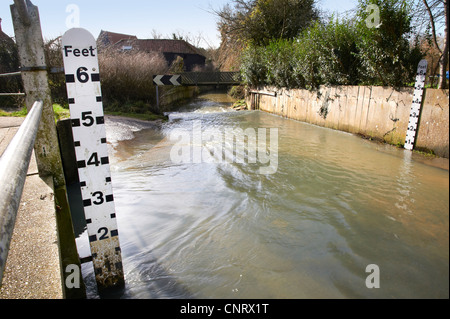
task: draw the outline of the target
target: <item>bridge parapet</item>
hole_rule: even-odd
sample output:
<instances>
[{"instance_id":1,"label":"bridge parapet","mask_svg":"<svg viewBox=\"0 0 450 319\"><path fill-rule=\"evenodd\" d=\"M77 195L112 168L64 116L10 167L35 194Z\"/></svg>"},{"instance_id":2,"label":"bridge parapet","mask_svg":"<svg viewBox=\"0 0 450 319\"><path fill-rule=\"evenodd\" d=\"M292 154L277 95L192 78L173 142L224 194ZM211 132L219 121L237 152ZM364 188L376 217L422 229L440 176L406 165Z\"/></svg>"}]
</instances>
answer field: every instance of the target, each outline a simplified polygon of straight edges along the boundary
<instances>
[{"instance_id":1,"label":"bridge parapet","mask_svg":"<svg viewBox=\"0 0 450 319\"><path fill-rule=\"evenodd\" d=\"M235 86L241 84L240 73L238 72L190 72L181 74L181 82L183 86L196 86L219 85L228 85Z\"/></svg>"}]
</instances>

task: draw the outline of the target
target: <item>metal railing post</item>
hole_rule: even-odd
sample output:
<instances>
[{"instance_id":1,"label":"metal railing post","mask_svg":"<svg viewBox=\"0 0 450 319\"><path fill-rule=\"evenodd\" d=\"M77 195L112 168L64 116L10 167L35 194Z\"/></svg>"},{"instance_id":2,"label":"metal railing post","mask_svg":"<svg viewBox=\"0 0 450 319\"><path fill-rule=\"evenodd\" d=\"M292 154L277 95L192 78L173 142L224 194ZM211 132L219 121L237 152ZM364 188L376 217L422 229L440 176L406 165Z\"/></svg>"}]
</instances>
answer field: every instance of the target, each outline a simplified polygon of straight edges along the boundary
<instances>
[{"instance_id":1,"label":"metal railing post","mask_svg":"<svg viewBox=\"0 0 450 319\"><path fill-rule=\"evenodd\" d=\"M0 159L0 287L2 281L11 239L13 232L16 218L32 154L43 109L43 102L40 101L35 103L27 117L17 133L3 154Z\"/></svg>"}]
</instances>

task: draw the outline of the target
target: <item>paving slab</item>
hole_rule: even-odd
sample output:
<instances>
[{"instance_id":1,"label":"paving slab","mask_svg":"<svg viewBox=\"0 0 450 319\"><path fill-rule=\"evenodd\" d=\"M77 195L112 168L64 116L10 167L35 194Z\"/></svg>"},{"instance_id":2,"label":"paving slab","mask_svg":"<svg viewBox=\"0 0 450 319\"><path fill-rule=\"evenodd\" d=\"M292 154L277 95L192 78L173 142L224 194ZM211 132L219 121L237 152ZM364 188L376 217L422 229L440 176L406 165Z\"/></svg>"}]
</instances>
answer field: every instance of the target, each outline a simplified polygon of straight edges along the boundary
<instances>
[{"instance_id":1,"label":"paving slab","mask_svg":"<svg viewBox=\"0 0 450 319\"><path fill-rule=\"evenodd\" d=\"M53 191L51 183L40 178L38 174L36 161L33 152L20 204L5 270L2 287L0 289L0 299L63 299L61 273ZM23 118L0 117L0 155L2 154L24 120Z\"/></svg>"}]
</instances>

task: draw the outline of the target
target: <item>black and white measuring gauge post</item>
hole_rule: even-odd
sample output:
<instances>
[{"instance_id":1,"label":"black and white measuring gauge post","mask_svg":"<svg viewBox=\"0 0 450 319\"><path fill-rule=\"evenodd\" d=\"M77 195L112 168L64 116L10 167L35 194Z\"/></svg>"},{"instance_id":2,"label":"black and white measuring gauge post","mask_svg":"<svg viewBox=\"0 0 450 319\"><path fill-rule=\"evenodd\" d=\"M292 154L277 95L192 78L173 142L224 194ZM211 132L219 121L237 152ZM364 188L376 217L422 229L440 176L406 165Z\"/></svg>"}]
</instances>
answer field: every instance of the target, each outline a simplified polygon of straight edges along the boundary
<instances>
[{"instance_id":1,"label":"black and white measuring gauge post","mask_svg":"<svg viewBox=\"0 0 450 319\"><path fill-rule=\"evenodd\" d=\"M99 289L123 286L124 278L112 183L110 168L100 81L97 45L94 37L86 29L75 28L66 32L62 39L62 50L74 142L84 210L96 280Z\"/></svg>"},{"instance_id":2,"label":"black and white measuring gauge post","mask_svg":"<svg viewBox=\"0 0 450 319\"><path fill-rule=\"evenodd\" d=\"M417 72L416 82L415 87L413 98L412 105L405 143L405 149L409 150L413 150L415 146L416 141L420 115L421 111L425 83L428 64L427 60L422 60L419 64Z\"/></svg>"}]
</instances>

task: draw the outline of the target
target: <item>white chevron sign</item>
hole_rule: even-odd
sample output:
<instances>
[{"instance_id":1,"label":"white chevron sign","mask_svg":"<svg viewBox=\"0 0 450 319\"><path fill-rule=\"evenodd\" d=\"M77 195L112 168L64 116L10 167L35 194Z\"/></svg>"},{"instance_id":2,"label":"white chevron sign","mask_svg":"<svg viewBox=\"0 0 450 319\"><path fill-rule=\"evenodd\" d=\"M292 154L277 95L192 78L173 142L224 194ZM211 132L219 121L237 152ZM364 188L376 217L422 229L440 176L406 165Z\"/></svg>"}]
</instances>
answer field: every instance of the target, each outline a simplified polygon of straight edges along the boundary
<instances>
[{"instance_id":1,"label":"white chevron sign","mask_svg":"<svg viewBox=\"0 0 450 319\"><path fill-rule=\"evenodd\" d=\"M181 86L181 75L157 75L153 77L153 81L155 85L160 86Z\"/></svg>"}]
</instances>

